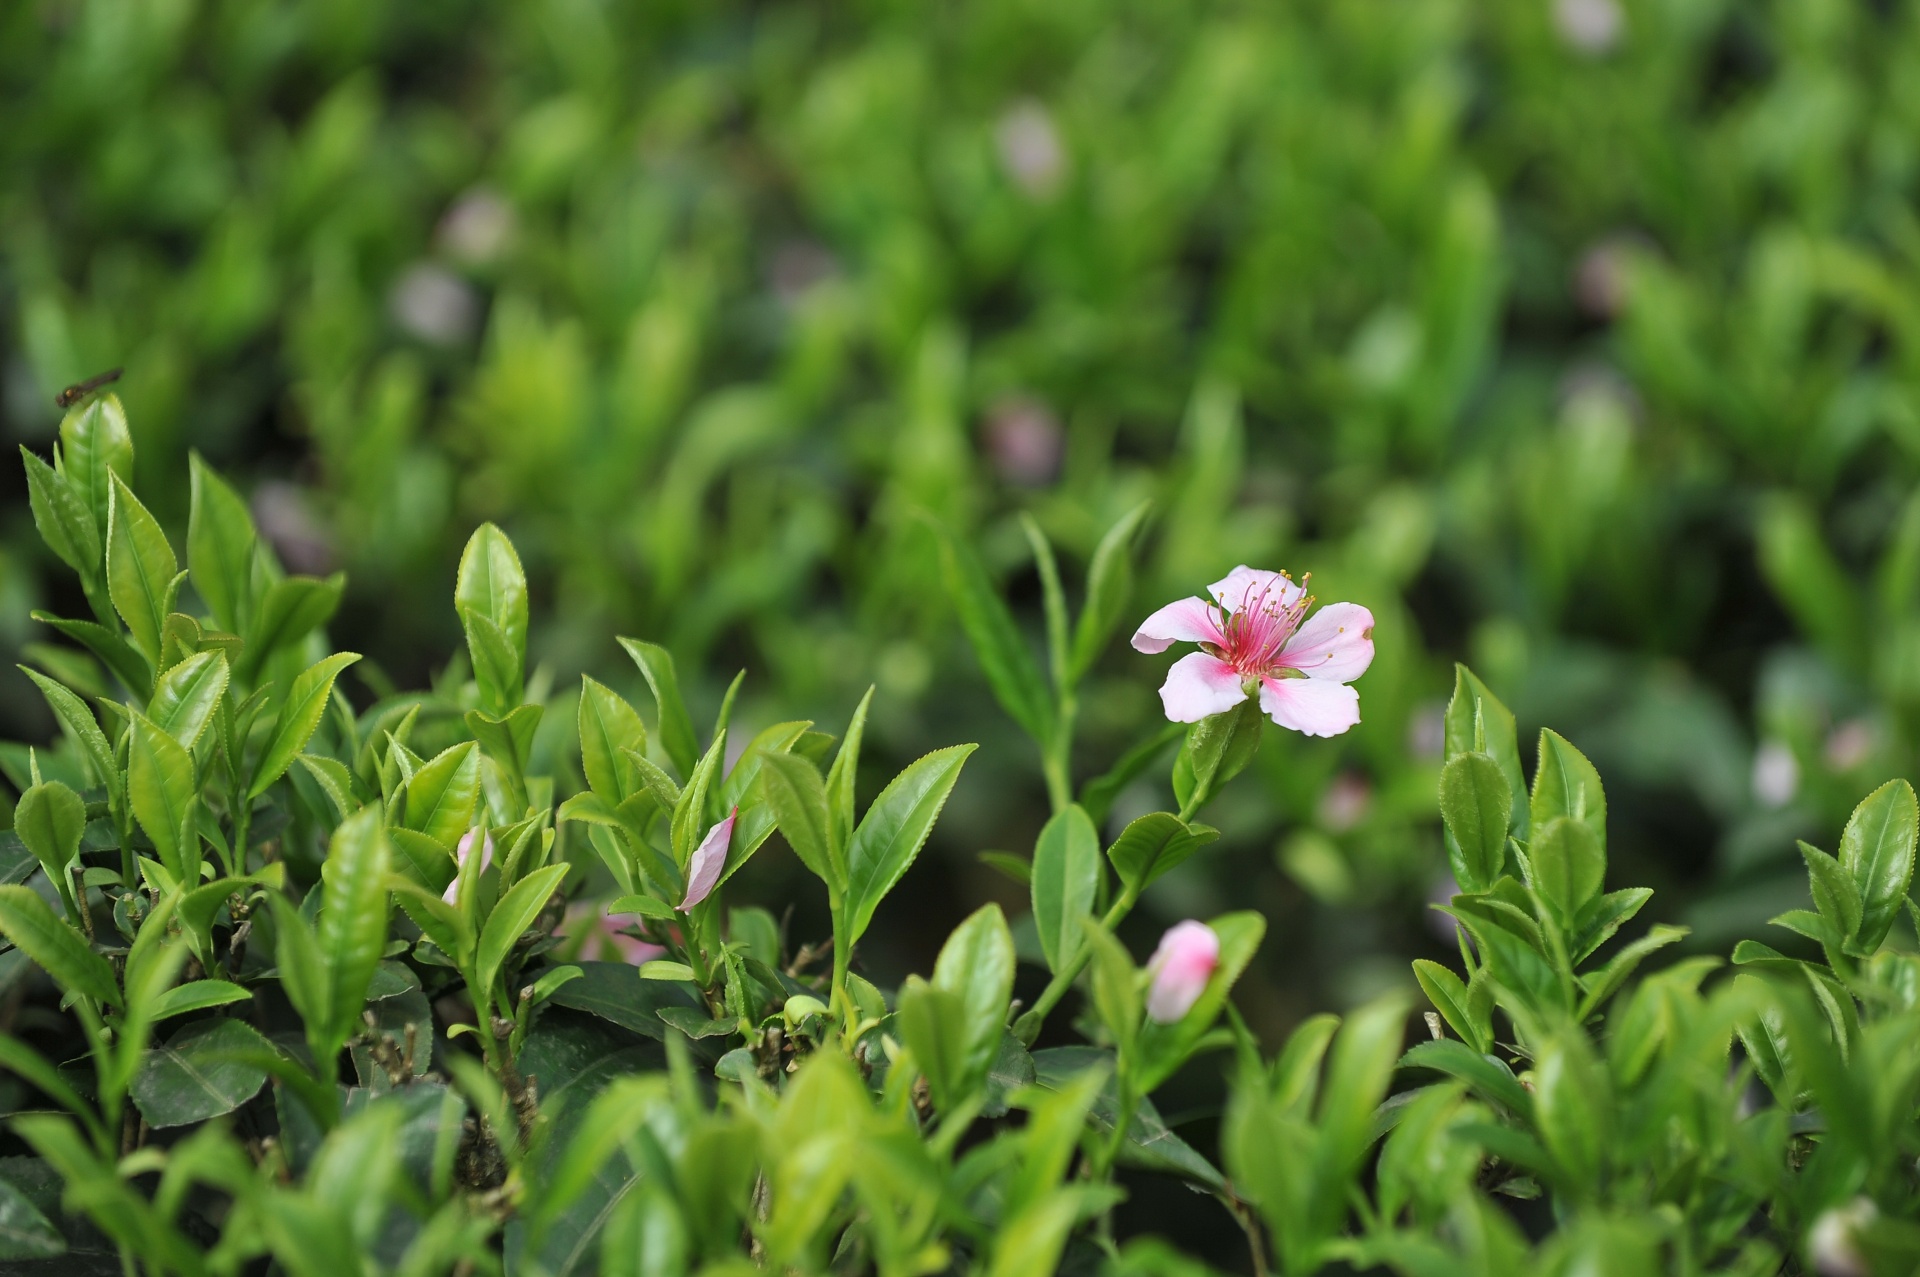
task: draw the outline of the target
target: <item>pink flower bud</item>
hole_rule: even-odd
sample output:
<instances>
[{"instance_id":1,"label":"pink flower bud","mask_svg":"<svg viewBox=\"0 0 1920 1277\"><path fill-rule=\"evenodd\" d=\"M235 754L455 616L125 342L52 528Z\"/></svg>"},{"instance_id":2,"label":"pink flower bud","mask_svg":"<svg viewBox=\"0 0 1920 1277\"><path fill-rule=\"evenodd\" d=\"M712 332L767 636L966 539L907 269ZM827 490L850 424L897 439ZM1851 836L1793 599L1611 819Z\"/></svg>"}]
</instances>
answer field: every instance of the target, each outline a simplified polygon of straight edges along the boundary
<instances>
[{"instance_id":1,"label":"pink flower bud","mask_svg":"<svg viewBox=\"0 0 1920 1277\"><path fill-rule=\"evenodd\" d=\"M688 870L687 894L679 908L682 912L689 911L707 898L718 882L726 861L738 812L737 806L729 817L715 825L707 834L690 859Z\"/></svg>"},{"instance_id":2,"label":"pink flower bud","mask_svg":"<svg viewBox=\"0 0 1920 1277\"><path fill-rule=\"evenodd\" d=\"M1151 983L1145 1008L1149 1017L1158 1023L1169 1024L1182 1019L1197 1002L1219 964L1219 938L1210 927L1197 921L1187 920L1177 924L1166 932L1149 965Z\"/></svg>"},{"instance_id":3,"label":"pink flower bud","mask_svg":"<svg viewBox=\"0 0 1920 1277\"><path fill-rule=\"evenodd\" d=\"M463 835L458 844L455 855L456 865L456 874L443 893L443 900L449 904L455 904L460 881L459 871L468 862L476 834L483 834L481 861L476 872L483 872L491 863L494 852L494 845L489 834L484 834L480 827L475 827Z\"/></svg>"}]
</instances>

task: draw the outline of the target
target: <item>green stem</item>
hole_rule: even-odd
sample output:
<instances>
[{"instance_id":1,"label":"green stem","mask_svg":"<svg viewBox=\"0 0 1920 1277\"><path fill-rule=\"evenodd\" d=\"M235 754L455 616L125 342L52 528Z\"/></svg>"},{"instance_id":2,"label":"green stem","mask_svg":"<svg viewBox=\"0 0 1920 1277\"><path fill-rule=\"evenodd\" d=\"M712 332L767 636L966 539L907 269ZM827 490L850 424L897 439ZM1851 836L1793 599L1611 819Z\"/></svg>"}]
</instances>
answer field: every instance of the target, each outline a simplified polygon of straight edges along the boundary
<instances>
[{"instance_id":1,"label":"green stem","mask_svg":"<svg viewBox=\"0 0 1920 1277\"><path fill-rule=\"evenodd\" d=\"M850 1035L857 1022L857 1013L846 990L846 981L850 968L851 946L846 935L844 902L836 897L831 903L831 916L833 936L833 964L829 995L829 1010L838 1009L842 1018L843 1032Z\"/></svg>"},{"instance_id":2,"label":"green stem","mask_svg":"<svg viewBox=\"0 0 1920 1277\"><path fill-rule=\"evenodd\" d=\"M1051 737L1042 751L1042 763L1052 812L1056 815L1074 802L1071 781L1071 758L1074 722L1077 712L1077 702L1070 689L1062 688L1058 692L1058 712Z\"/></svg>"},{"instance_id":3,"label":"green stem","mask_svg":"<svg viewBox=\"0 0 1920 1277\"><path fill-rule=\"evenodd\" d=\"M1046 1018L1090 962L1092 955L1091 946L1084 946L1075 960L1056 974L1029 1011L1022 1015L1014 1027L1015 1035L1029 1046L1036 1039ZM1101 930L1111 933L1137 903L1138 887L1129 884L1100 922Z\"/></svg>"}]
</instances>

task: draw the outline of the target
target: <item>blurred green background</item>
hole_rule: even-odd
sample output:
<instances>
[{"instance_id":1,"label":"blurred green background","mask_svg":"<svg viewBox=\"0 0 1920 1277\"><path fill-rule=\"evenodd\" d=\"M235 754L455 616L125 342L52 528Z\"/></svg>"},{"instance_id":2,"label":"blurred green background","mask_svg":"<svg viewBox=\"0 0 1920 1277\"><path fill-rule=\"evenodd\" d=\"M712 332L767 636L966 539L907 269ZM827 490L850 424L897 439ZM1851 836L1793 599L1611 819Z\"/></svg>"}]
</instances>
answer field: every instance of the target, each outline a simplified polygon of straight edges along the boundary
<instances>
[{"instance_id":1,"label":"blurred green background","mask_svg":"<svg viewBox=\"0 0 1920 1277\"><path fill-rule=\"evenodd\" d=\"M862 955L883 980L928 963L943 931L981 898L1022 899L974 853L1028 849L1047 811L1033 749L993 704L949 608L923 511L973 537L1037 634L1038 580L1015 515L1030 510L1079 574L1102 530L1144 497L1156 503L1132 615L1198 589L1238 562L1313 571L1320 596L1372 607L1380 656L1360 685L1364 723L1334 743L1270 732L1258 764L1211 812L1225 839L1154 891L1130 936L1141 952L1170 920L1250 903L1275 922L1242 1001L1268 1038L1309 1010L1350 1005L1444 943L1423 904L1446 886L1433 795L1451 661L1467 659L1530 727L1551 723L1593 756L1611 786L1613 879L1662 889L1650 912L1720 946L1804 895L1796 835L1829 846L1858 795L1909 766L1920 734L1920 217L1920 4L1847 0L1310 0L1268 5L1106 1L744 4L562 0L23 0L0 7L0 402L9 439L45 451L62 385L121 364L143 496L178 535L192 448L235 477L289 568L351 575L334 638L371 656L350 696L426 679L460 642L448 595L457 551L476 521L497 519L517 541L536 586L534 656L550 677L561 736L582 669L642 698L615 633L669 644L706 712L738 667L751 669L737 723L807 716L836 731L869 681L877 684L870 781L938 743L983 741L926 861ZM53 725L13 659L36 659L30 605L74 613L73 588L34 535L17 466L0 477L0 736L47 740ZM1116 648L1083 696L1083 776L1156 727L1165 661ZM1115 819L1164 803L1165 769L1122 797ZM769 905L802 882L791 864L759 879Z\"/></svg>"}]
</instances>

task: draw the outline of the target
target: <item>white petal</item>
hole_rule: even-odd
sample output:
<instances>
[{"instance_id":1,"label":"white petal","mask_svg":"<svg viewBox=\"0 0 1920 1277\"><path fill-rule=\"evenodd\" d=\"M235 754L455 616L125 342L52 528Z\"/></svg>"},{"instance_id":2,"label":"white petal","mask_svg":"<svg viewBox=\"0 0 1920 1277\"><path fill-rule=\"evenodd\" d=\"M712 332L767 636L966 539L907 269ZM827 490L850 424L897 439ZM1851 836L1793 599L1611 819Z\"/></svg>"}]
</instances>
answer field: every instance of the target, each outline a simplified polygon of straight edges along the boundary
<instances>
[{"instance_id":1,"label":"white petal","mask_svg":"<svg viewBox=\"0 0 1920 1277\"><path fill-rule=\"evenodd\" d=\"M1148 617L1133 636L1132 645L1138 651L1150 654L1162 652L1175 641L1224 644L1217 615L1212 608L1200 599L1191 597L1168 604Z\"/></svg>"},{"instance_id":2,"label":"white petal","mask_svg":"<svg viewBox=\"0 0 1920 1277\"><path fill-rule=\"evenodd\" d=\"M713 827L707 834L690 859L686 897L678 908L683 912L689 911L708 897L718 882L726 861L731 837L737 817L737 807L733 814Z\"/></svg>"},{"instance_id":3,"label":"white petal","mask_svg":"<svg viewBox=\"0 0 1920 1277\"><path fill-rule=\"evenodd\" d=\"M1342 734L1360 721L1357 690L1330 679L1298 678L1262 680L1260 706L1278 725L1312 736L1329 737Z\"/></svg>"},{"instance_id":4,"label":"white petal","mask_svg":"<svg viewBox=\"0 0 1920 1277\"><path fill-rule=\"evenodd\" d=\"M1366 671L1374 656L1373 632L1374 618L1368 609L1357 604L1341 602L1328 605L1316 611L1285 645L1276 664L1301 671L1314 679L1326 679L1344 683L1353 681Z\"/></svg>"},{"instance_id":5,"label":"white petal","mask_svg":"<svg viewBox=\"0 0 1920 1277\"><path fill-rule=\"evenodd\" d=\"M1195 722L1233 707L1246 699L1247 694L1239 674L1228 664L1204 652L1195 652L1179 660L1172 666L1160 692L1167 717L1173 722Z\"/></svg>"},{"instance_id":6,"label":"white petal","mask_svg":"<svg viewBox=\"0 0 1920 1277\"><path fill-rule=\"evenodd\" d=\"M1302 592L1300 586L1279 572L1256 569L1241 565L1209 587L1210 594L1231 614L1257 606L1263 600L1277 608L1284 608L1292 605Z\"/></svg>"}]
</instances>

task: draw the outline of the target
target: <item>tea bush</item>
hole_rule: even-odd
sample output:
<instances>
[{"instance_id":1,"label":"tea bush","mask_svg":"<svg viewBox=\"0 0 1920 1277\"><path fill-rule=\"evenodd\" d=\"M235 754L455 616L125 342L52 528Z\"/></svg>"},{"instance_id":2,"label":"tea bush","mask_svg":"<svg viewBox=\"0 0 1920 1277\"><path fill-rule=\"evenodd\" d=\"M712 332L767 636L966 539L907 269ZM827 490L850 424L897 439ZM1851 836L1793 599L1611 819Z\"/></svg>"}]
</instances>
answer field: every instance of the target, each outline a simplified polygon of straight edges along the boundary
<instances>
[{"instance_id":1,"label":"tea bush","mask_svg":"<svg viewBox=\"0 0 1920 1277\"><path fill-rule=\"evenodd\" d=\"M0 1160L0 1252L20 1268L193 1274L842 1272L1195 1274L1211 1270L1152 1237L1122 1241L1121 1165L1172 1177L1214 1198L1259 1272L1312 1273L1340 1264L1407 1274L1909 1272L1920 1264L1920 953L1920 912L1908 898L1920 811L1906 781L1889 781L1857 806L1832 853L1800 845L1816 908L1781 914L1784 951L1754 941L1641 972L1684 928L1629 929L1653 892L1608 886L1608 801L1596 768L1559 734L1543 731L1529 787L1511 712L1463 666L1444 715L1440 788L1459 963L1417 962L1427 1036L1406 1050L1409 1006L1398 996L1302 1023L1270 1059L1228 1001L1266 931L1255 910L1176 925L1142 968L1114 928L1182 860L1211 856L1220 831L1196 820L1257 756L1265 718L1315 736L1345 732L1375 641L1365 606L1314 602L1287 577L1245 569L1146 618L1132 643L1147 653L1194 641L1161 690L1173 731L1149 737L1110 773L1075 785L1068 765L1076 687L1123 617L1134 516L1109 531L1075 616L1040 530L1049 659L1036 665L963 542L948 543L958 607L997 695L1036 737L1055 811L1028 858L999 858L1029 885L1045 990L1016 1001L1017 942L999 905L983 905L946 937L931 973L882 989L860 971L858 944L879 909L895 907L974 745L928 752L869 796L859 779L870 692L836 735L788 721L730 749L731 692L709 732L695 727L666 648L620 639L651 692L651 717L588 676L563 745L541 731L547 695L525 677L530 585L514 545L491 524L467 541L453 589L466 644L425 691L357 698L345 676L360 659L323 641L341 583L285 572L230 485L193 459L185 562L128 481L135 450L119 401L107 394L70 409L51 461L25 454L36 524L78 578L92 618L37 617L73 642L35 682L62 728L54 748L28 751L30 780L0 841L0 962L45 973L61 999L0 1037L18 1154ZM1170 1129L1152 1097L1191 1058L1218 1052L1234 1080L1215 1159ZM768 861L777 831L828 906L820 935L728 898ZM1178 733L1170 780L1180 810L1140 814L1109 842L1097 827L1124 775L1156 765Z\"/></svg>"},{"instance_id":2,"label":"tea bush","mask_svg":"<svg viewBox=\"0 0 1920 1277\"><path fill-rule=\"evenodd\" d=\"M1371 599L1395 654L1343 748L1292 756L1231 801L1295 884L1343 920L1315 937L1329 969L1379 969L1439 871L1425 743L1456 657L1495 676L1528 724L1555 723L1605 762L1651 873L1728 943L1801 894L1793 846L1913 760L1916 433L1910 403L1914 25L1907 7L1808 0L1423 0L1384 19L1375 8L966 3L934 14L892 5L369 4L354 0L150 4L34 1L0 14L7 420L43 449L59 387L121 364L159 517L186 516L169 483L191 445L248 476L270 538L310 573L352 569L338 630L405 685L458 637L443 609L385 605L437 593L471 527L491 519L512 531L546 597L529 642L560 683L621 658L608 635L647 632L680 654L690 696L711 709L740 664L765 672L781 717L823 715L878 679L886 694L871 746L897 768L945 735L1005 742L957 651L923 510L975 542L1038 628L1037 572L1016 515L1030 511L1069 559L1086 562L1103 531L1147 496L1159 513L1142 583L1168 597L1236 562L1311 561L1340 595ZM1152 702L1100 668L1081 717L1087 756L1106 766L1154 719ZM71 606L20 517L3 570L7 596ZM1026 848L1044 818L1043 792L1010 772L984 843ZM51 730L24 679L0 686L21 737Z\"/></svg>"}]
</instances>

